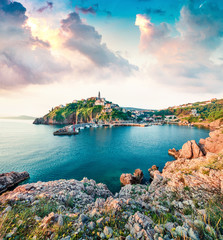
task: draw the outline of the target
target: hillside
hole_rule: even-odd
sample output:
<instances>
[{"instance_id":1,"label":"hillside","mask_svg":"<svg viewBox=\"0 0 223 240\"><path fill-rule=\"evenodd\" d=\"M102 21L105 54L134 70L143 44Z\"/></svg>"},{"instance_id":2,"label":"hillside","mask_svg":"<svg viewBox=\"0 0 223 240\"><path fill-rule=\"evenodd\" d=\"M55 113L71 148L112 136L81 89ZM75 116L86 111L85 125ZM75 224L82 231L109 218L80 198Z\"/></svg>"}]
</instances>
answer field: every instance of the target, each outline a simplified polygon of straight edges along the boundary
<instances>
[{"instance_id":1,"label":"hillside","mask_svg":"<svg viewBox=\"0 0 223 240\"><path fill-rule=\"evenodd\" d=\"M36 124L65 124L80 123L93 122L91 121L98 122L102 121L121 120L131 120L131 112L122 109L118 105L99 97L98 98L94 97L86 99L79 100L79 101L75 100L71 103L66 104L66 106L61 105L51 109L48 114L41 118L36 119L34 122Z\"/></svg>"},{"instance_id":2,"label":"hillside","mask_svg":"<svg viewBox=\"0 0 223 240\"><path fill-rule=\"evenodd\" d=\"M163 116L168 115L175 115L180 119L185 120L191 123L192 122L200 122L205 121L210 122L223 118L223 99L213 99L209 101L190 103L178 106L170 107L167 109L162 110L158 111L155 112L155 115L159 115ZM196 111L193 113L194 108Z\"/></svg>"}]
</instances>

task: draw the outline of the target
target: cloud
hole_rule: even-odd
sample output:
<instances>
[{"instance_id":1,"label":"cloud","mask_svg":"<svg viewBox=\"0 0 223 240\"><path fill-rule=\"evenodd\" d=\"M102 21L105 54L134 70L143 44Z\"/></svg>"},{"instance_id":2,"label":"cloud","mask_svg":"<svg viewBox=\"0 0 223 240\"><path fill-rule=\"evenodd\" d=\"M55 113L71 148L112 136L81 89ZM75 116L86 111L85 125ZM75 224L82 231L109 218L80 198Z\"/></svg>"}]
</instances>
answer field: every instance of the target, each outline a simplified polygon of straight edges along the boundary
<instances>
[{"instance_id":1,"label":"cloud","mask_svg":"<svg viewBox=\"0 0 223 240\"><path fill-rule=\"evenodd\" d=\"M166 11L163 10L159 8L155 9L151 8L147 8L145 11L145 12L147 15L154 14L161 15L162 16L166 14Z\"/></svg>"},{"instance_id":2,"label":"cloud","mask_svg":"<svg viewBox=\"0 0 223 240\"><path fill-rule=\"evenodd\" d=\"M69 67L64 63L53 56L50 51L50 43L41 40L37 37L33 37L29 28L25 25L27 18L25 14L26 10L21 4L17 2L1 1L0 8L0 19L1 17L0 26L0 89L9 89L16 88L32 84L45 84L56 80L59 75Z\"/></svg>"},{"instance_id":3,"label":"cloud","mask_svg":"<svg viewBox=\"0 0 223 240\"><path fill-rule=\"evenodd\" d=\"M82 22L79 15L75 12L69 14L67 18L62 20L61 23L62 32L66 37L65 41L64 46L72 51L81 53L83 55L93 63L95 67L115 69L120 72L126 75L131 74L134 70L138 70L136 66L132 65L125 59L118 54L113 52L109 50L105 43L102 43L102 36L96 31L94 27Z\"/></svg>"},{"instance_id":4,"label":"cloud","mask_svg":"<svg viewBox=\"0 0 223 240\"><path fill-rule=\"evenodd\" d=\"M207 92L218 92L223 90L223 81L222 77L223 71L223 65L219 63L218 59L214 59L214 53L220 46L222 42L223 28L223 11L216 4L206 3L200 7L197 8L194 1L190 1L188 5L184 6L181 10L179 20L172 26L167 23L153 24L149 18L145 15L137 14L135 25L139 26L141 35L140 42L140 49L155 61L150 67L147 73L159 82L175 86L184 90Z\"/></svg>"},{"instance_id":5,"label":"cloud","mask_svg":"<svg viewBox=\"0 0 223 240\"><path fill-rule=\"evenodd\" d=\"M91 6L87 8L83 7L80 7L76 6L75 9L78 14L80 12L84 14L89 14L89 13L93 14L97 14L96 13L98 9L98 5L96 5L93 7Z\"/></svg>"},{"instance_id":6,"label":"cloud","mask_svg":"<svg viewBox=\"0 0 223 240\"><path fill-rule=\"evenodd\" d=\"M105 14L108 16L106 17L111 17L112 15L113 14L109 11L105 9L101 9L99 8L99 4L97 3L95 4L94 5L89 7L77 6L76 5L75 10L77 13L90 14L96 15L96 13L101 12L99 13Z\"/></svg>"},{"instance_id":7,"label":"cloud","mask_svg":"<svg viewBox=\"0 0 223 240\"><path fill-rule=\"evenodd\" d=\"M44 6L38 9L37 12L41 13L48 9L52 9L53 7L53 2L48 2L47 0L46 5L47 6Z\"/></svg>"}]
</instances>

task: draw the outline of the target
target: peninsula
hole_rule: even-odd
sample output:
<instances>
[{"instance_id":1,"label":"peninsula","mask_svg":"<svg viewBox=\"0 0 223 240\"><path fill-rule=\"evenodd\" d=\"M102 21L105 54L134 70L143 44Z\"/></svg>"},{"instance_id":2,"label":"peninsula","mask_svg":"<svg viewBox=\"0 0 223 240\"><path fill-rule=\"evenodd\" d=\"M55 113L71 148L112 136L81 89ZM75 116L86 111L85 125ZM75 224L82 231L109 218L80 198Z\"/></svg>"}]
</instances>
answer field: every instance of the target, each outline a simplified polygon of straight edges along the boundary
<instances>
[{"instance_id":1,"label":"peninsula","mask_svg":"<svg viewBox=\"0 0 223 240\"><path fill-rule=\"evenodd\" d=\"M72 124L94 123L101 124L113 123L114 122L119 123L123 122L153 124L162 124L166 123L170 124L189 125L198 125L206 127L215 128L220 126L223 120L223 99L216 99L216 98L206 101L193 103L189 103L177 106L170 107L165 109L157 110L146 109L128 108L121 107L117 104L102 98L99 91L98 97L92 97L87 99L75 100L65 105L60 105L53 108L47 114L40 118L35 118L34 124L63 124L67 125Z\"/></svg>"}]
</instances>

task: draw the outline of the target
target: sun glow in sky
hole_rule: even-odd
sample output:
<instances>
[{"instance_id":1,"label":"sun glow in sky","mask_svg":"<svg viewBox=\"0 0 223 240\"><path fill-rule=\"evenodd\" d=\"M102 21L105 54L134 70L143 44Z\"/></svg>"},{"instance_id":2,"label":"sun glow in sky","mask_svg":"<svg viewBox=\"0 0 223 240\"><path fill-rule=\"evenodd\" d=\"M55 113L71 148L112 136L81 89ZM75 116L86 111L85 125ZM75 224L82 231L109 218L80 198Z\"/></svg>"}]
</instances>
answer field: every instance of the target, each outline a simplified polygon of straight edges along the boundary
<instances>
[{"instance_id":1,"label":"sun glow in sky","mask_svg":"<svg viewBox=\"0 0 223 240\"><path fill-rule=\"evenodd\" d=\"M214 97L222 98L223 92L223 2L216 0L190 0L186 1L172 0L150 0L146 1L134 0L129 1L81 0L50 1L36 0L22 0L18 1L0 0L0 115L25 115L41 116L54 106L67 103L73 100L96 96L99 90L107 99L117 103L121 106L130 106L146 108L163 108L184 103L210 99Z\"/></svg>"}]
</instances>

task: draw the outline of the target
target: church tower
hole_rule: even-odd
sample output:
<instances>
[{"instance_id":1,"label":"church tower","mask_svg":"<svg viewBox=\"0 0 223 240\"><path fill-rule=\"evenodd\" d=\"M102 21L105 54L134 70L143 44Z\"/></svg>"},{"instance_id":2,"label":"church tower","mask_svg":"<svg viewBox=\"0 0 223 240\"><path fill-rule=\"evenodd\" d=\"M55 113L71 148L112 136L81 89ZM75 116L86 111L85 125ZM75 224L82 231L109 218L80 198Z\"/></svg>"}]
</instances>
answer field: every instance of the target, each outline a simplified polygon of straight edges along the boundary
<instances>
[{"instance_id":1,"label":"church tower","mask_svg":"<svg viewBox=\"0 0 223 240\"><path fill-rule=\"evenodd\" d=\"M98 99L101 99L100 90L98 93Z\"/></svg>"}]
</instances>

